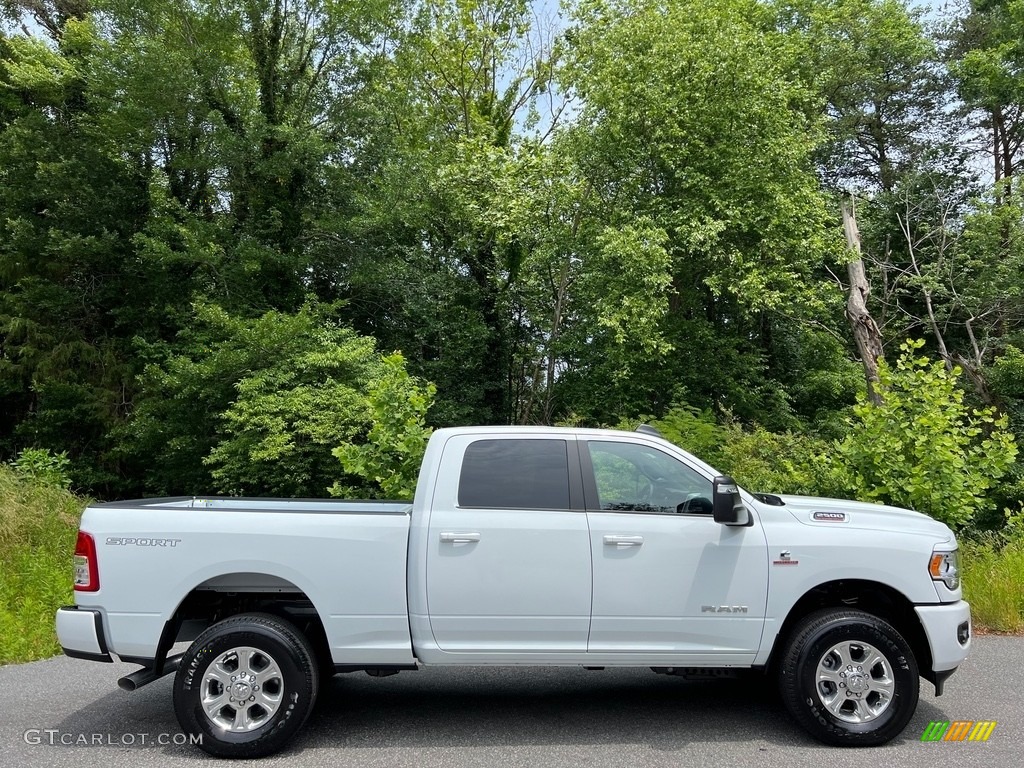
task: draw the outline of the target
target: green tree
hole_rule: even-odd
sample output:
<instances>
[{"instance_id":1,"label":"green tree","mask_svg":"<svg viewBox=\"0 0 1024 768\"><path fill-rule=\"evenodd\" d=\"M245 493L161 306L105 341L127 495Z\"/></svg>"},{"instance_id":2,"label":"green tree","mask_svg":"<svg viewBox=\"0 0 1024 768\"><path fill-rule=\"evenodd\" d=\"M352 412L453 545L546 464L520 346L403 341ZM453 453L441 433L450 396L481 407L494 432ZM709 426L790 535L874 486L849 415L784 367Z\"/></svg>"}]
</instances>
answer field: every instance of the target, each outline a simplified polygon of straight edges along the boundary
<instances>
[{"instance_id":1,"label":"green tree","mask_svg":"<svg viewBox=\"0 0 1024 768\"><path fill-rule=\"evenodd\" d=\"M992 158L993 177L997 188L997 202L1012 192L1012 178L1019 169L1024 140L1024 3L1019 0L971 0L968 14L954 23L950 33L953 42L950 48L951 67L965 106L979 114L978 126L985 137L982 151Z\"/></svg>"},{"instance_id":2,"label":"green tree","mask_svg":"<svg viewBox=\"0 0 1024 768\"><path fill-rule=\"evenodd\" d=\"M563 85L580 99L579 119L557 137L589 195L580 229L585 235L576 254L580 272L574 309L573 352L562 378L569 410L606 422L625 412L664 412L678 386L684 385L695 406L729 409L745 420L765 413L777 426L793 419L782 385L770 375L774 324L788 324L824 311L831 290L817 275L832 236L824 226L824 204L812 169L811 154L819 138L818 125L799 109L811 95L792 75L799 46L778 32L768 8L745 0L706 2L581 2L568 33Z\"/></svg>"},{"instance_id":3,"label":"green tree","mask_svg":"<svg viewBox=\"0 0 1024 768\"><path fill-rule=\"evenodd\" d=\"M533 34L530 5L523 0L429 0L416 6L406 31L397 38L393 57L377 73L366 121L366 141L355 161L358 173L356 218L340 221L334 242L358 240L369 247L352 250L339 295L349 300L354 326L403 351L412 370L438 383L440 395L432 416L440 424L509 422L513 417L513 351L518 323L512 297L528 248L510 212L524 192L517 175L529 163L536 146L522 137L534 114L532 105L551 83L551 48Z\"/></svg>"},{"instance_id":4,"label":"green tree","mask_svg":"<svg viewBox=\"0 0 1024 768\"><path fill-rule=\"evenodd\" d=\"M855 188L891 192L905 172L916 169L935 138L947 92L936 44L926 30L919 10L913 10L905 0L782 0L774 4L783 25L800 39L804 54L799 61L800 72L818 96L826 114L827 138L818 153L826 182L841 189Z\"/></svg>"},{"instance_id":5,"label":"green tree","mask_svg":"<svg viewBox=\"0 0 1024 768\"><path fill-rule=\"evenodd\" d=\"M950 369L958 363L983 398L987 395L979 372L985 363L971 337L971 322L980 336L984 334L988 309L978 308L976 271L986 259L993 266L998 260L988 255L980 259L963 251L965 223L980 193L976 169L963 139L970 129L960 112L956 91L942 59L945 45L939 28L929 27L922 12L903 0L804 0L776 4L785 27L794 31L805 45L802 74L820 95L829 136L818 155L825 184L838 192L858 192L856 209L874 315L887 343L897 343L911 333L927 331L932 347Z\"/></svg>"},{"instance_id":6,"label":"green tree","mask_svg":"<svg viewBox=\"0 0 1024 768\"><path fill-rule=\"evenodd\" d=\"M133 373L125 358L124 331L139 332L144 311L127 316L126 298L140 282L129 241L144 214L139 201L145 199L145 180L132 166L109 154L97 134L90 93L90 61L105 54L105 45L89 16L61 15L55 41L0 33L0 404L1 449L10 455L27 445L70 454L75 485L109 488L117 484L117 467L95 458L109 450L108 428L125 415L124 388Z\"/></svg>"},{"instance_id":7,"label":"green tree","mask_svg":"<svg viewBox=\"0 0 1024 768\"><path fill-rule=\"evenodd\" d=\"M69 451L75 483L106 495L138 492L138 477L111 437L132 415L138 376L147 360L137 352L171 343L191 320L190 303L208 298L238 314L253 317L271 308L296 312L308 292L336 282L338 255L314 251L308 244L321 230L317 223L346 199L348 161L361 138L353 121L369 69L382 54L377 46L396 22L392 3L341 4L316 0L249 0L241 4L103 1L95 3L5 2L3 18L13 20L0 35L0 448L10 455L25 444ZM329 179L337 190L326 195Z\"/></svg>"}]
</instances>

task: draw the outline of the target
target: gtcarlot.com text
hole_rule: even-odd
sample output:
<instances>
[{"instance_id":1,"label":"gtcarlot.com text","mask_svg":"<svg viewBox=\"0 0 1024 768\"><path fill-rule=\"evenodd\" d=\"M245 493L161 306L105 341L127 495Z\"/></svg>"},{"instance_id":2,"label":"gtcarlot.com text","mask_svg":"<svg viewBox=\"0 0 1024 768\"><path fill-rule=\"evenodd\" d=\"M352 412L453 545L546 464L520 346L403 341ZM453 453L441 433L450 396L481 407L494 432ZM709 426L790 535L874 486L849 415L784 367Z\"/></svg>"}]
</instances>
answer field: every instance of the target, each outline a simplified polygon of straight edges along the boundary
<instances>
[{"instance_id":1,"label":"gtcarlot.com text","mask_svg":"<svg viewBox=\"0 0 1024 768\"><path fill-rule=\"evenodd\" d=\"M197 745L202 743L202 734L166 733L91 733L62 731L58 729L28 729L23 734L23 741L29 745L146 747L178 745Z\"/></svg>"}]
</instances>

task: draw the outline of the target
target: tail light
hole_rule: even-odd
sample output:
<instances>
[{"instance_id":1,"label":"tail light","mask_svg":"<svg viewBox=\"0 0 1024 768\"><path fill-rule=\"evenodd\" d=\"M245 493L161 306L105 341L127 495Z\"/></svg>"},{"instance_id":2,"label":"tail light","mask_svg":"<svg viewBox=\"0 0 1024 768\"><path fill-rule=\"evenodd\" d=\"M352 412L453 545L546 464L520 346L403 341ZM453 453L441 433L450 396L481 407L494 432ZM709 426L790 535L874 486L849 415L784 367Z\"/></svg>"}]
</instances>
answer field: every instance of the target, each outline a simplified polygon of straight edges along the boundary
<instances>
[{"instance_id":1,"label":"tail light","mask_svg":"<svg viewBox=\"0 0 1024 768\"><path fill-rule=\"evenodd\" d=\"M92 535L79 531L74 556L74 591L94 592L99 590L99 581L95 543Z\"/></svg>"}]
</instances>

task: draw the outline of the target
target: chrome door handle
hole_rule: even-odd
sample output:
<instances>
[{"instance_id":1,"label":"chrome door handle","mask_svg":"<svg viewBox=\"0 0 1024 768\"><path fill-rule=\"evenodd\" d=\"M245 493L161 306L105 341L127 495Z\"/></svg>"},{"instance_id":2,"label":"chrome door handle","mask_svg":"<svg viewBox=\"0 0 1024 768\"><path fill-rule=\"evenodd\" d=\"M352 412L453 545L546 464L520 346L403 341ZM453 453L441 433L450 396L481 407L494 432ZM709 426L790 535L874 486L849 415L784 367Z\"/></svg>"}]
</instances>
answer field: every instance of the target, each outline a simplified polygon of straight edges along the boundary
<instances>
[{"instance_id":1,"label":"chrome door handle","mask_svg":"<svg viewBox=\"0 0 1024 768\"><path fill-rule=\"evenodd\" d=\"M480 533L472 532L463 533L451 532L442 532L440 535L441 542L450 543L467 543L478 542L480 539Z\"/></svg>"},{"instance_id":2,"label":"chrome door handle","mask_svg":"<svg viewBox=\"0 0 1024 768\"><path fill-rule=\"evenodd\" d=\"M636 535L605 535L603 539L606 545L625 546L639 546L643 544L644 540L642 536Z\"/></svg>"}]
</instances>

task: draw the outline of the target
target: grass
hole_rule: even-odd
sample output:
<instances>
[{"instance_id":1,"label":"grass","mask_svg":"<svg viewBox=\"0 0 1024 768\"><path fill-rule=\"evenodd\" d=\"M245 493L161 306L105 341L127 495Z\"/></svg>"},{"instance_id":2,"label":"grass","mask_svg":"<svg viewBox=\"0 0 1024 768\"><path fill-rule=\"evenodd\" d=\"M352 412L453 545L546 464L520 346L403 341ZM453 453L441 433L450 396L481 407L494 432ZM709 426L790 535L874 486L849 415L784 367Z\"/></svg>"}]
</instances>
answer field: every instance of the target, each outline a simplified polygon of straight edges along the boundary
<instances>
[{"instance_id":1,"label":"grass","mask_svg":"<svg viewBox=\"0 0 1024 768\"><path fill-rule=\"evenodd\" d=\"M28 661L51 656L61 651L54 630L54 614L57 608L72 601L72 559L78 522L86 501L63 489L22 478L7 466L0 464L0 664Z\"/></svg>"},{"instance_id":2,"label":"grass","mask_svg":"<svg viewBox=\"0 0 1024 768\"><path fill-rule=\"evenodd\" d=\"M971 603L973 623L984 630L1019 634L1024 632L1024 537L1019 536L1004 543L993 539L971 540L961 540L960 544L965 598Z\"/></svg>"}]
</instances>

